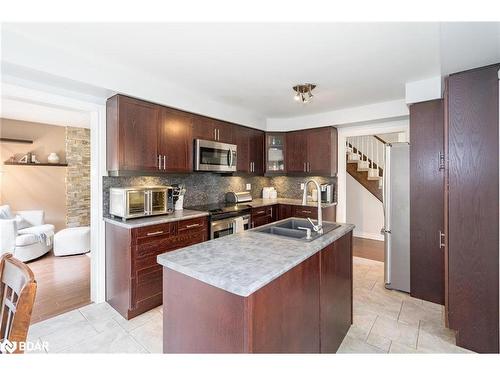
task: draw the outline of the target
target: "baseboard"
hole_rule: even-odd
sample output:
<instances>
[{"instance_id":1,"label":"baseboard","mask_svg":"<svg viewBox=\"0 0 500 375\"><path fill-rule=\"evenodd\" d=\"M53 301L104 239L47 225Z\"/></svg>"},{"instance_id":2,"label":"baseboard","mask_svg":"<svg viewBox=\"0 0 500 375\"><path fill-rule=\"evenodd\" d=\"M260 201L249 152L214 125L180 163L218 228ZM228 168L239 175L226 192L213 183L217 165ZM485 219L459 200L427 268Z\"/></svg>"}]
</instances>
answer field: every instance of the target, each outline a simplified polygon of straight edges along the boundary
<instances>
[{"instance_id":1,"label":"baseboard","mask_svg":"<svg viewBox=\"0 0 500 375\"><path fill-rule=\"evenodd\" d=\"M384 235L383 235L379 233L373 233L361 232L354 230L353 235L354 237L358 237L368 239L380 241L384 241Z\"/></svg>"}]
</instances>

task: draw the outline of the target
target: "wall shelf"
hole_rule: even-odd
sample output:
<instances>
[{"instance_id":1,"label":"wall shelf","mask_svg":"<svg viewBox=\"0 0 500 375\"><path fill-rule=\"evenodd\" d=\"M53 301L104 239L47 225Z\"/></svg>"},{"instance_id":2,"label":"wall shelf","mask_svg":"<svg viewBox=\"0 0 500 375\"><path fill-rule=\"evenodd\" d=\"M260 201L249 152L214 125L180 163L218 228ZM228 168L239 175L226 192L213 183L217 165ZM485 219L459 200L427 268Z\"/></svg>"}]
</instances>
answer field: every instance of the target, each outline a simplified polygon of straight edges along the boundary
<instances>
[{"instance_id":1,"label":"wall shelf","mask_svg":"<svg viewBox=\"0 0 500 375\"><path fill-rule=\"evenodd\" d=\"M55 163L57 164L49 163L22 163L5 161L4 164L5 165L27 166L50 166L65 167L69 165L66 163Z\"/></svg>"},{"instance_id":2,"label":"wall shelf","mask_svg":"<svg viewBox=\"0 0 500 375\"><path fill-rule=\"evenodd\" d=\"M33 140L24 139L20 139L8 138L0 137L0 142L20 143L27 144L33 144Z\"/></svg>"}]
</instances>

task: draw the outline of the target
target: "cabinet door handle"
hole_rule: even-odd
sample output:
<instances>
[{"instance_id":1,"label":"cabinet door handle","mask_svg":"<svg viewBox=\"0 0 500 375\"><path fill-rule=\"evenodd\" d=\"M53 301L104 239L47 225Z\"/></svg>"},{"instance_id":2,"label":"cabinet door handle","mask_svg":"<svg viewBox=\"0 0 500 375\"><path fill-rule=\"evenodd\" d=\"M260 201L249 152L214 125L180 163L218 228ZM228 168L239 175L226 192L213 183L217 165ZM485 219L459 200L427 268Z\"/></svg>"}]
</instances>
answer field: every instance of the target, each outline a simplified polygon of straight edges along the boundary
<instances>
[{"instance_id":1,"label":"cabinet door handle","mask_svg":"<svg viewBox=\"0 0 500 375\"><path fill-rule=\"evenodd\" d=\"M164 155L163 158L163 168L165 171L166 167L166 155Z\"/></svg>"},{"instance_id":2,"label":"cabinet door handle","mask_svg":"<svg viewBox=\"0 0 500 375\"><path fill-rule=\"evenodd\" d=\"M306 172L306 162L304 162L304 172Z\"/></svg>"},{"instance_id":3,"label":"cabinet door handle","mask_svg":"<svg viewBox=\"0 0 500 375\"><path fill-rule=\"evenodd\" d=\"M217 129L217 140L220 140L220 129Z\"/></svg>"},{"instance_id":4,"label":"cabinet door handle","mask_svg":"<svg viewBox=\"0 0 500 375\"><path fill-rule=\"evenodd\" d=\"M439 232L439 247L441 248L445 248L445 233L443 233L440 229Z\"/></svg>"},{"instance_id":5,"label":"cabinet door handle","mask_svg":"<svg viewBox=\"0 0 500 375\"><path fill-rule=\"evenodd\" d=\"M154 232L151 232L147 233L147 236L152 236L159 235L165 233L162 231L158 231Z\"/></svg>"},{"instance_id":6,"label":"cabinet door handle","mask_svg":"<svg viewBox=\"0 0 500 375\"><path fill-rule=\"evenodd\" d=\"M191 228L198 227L201 225L199 224L190 224L192 225L187 225L186 228Z\"/></svg>"},{"instance_id":7,"label":"cabinet door handle","mask_svg":"<svg viewBox=\"0 0 500 375\"><path fill-rule=\"evenodd\" d=\"M214 140L217 140L217 129L214 129Z\"/></svg>"},{"instance_id":8,"label":"cabinet door handle","mask_svg":"<svg viewBox=\"0 0 500 375\"><path fill-rule=\"evenodd\" d=\"M311 211L309 210L303 210L300 212L305 213L309 213L310 215Z\"/></svg>"},{"instance_id":9,"label":"cabinet door handle","mask_svg":"<svg viewBox=\"0 0 500 375\"><path fill-rule=\"evenodd\" d=\"M158 169L161 169L161 155L158 155Z\"/></svg>"},{"instance_id":10,"label":"cabinet door handle","mask_svg":"<svg viewBox=\"0 0 500 375\"><path fill-rule=\"evenodd\" d=\"M263 211L259 211L255 214L261 214L265 213L265 210L261 210Z\"/></svg>"},{"instance_id":11,"label":"cabinet door handle","mask_svg":"<svg viewBox=\"0 0 500 375\"><path fill-rule=\"evenodd\" d=\"M310 172L310 164L308 161L307 166L307 171Z\"/></svg>"}]
</instances>

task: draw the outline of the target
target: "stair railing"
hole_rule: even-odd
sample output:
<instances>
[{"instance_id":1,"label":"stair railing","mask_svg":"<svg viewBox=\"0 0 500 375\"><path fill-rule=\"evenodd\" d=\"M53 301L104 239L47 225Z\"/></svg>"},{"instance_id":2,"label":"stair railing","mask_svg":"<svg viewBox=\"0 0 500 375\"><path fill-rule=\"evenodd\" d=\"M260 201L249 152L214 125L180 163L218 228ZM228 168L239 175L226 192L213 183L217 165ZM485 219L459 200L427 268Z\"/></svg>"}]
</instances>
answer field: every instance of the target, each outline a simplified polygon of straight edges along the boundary
<instances>
[{"instance_id":1,"label":"stair railing","mask_svg":"<svg viewBox=\"0 0 500 375\"><path fill-rule=\"evenodd\" d=\"M369 167L371 169L377 169L376 175L380 177L385 165L384 154L384 142L379 138L375 136L357 136L353 137L347 137L346 142L347 150L352 154L354 152L359 155L359 160L364 161L368 161Z\"/></svg>"}]
</instances>

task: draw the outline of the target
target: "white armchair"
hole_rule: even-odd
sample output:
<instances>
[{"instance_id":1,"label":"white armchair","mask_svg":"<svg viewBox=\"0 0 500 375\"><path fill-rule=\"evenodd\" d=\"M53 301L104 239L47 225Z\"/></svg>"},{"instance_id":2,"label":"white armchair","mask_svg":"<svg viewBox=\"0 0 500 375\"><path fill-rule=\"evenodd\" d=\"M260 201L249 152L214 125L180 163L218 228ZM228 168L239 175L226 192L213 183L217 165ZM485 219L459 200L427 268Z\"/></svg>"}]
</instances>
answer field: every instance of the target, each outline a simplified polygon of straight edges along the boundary
<instances>
[{"instance_id":1,"label":"white armchair","mask_svg":"<svg viewBox=\"0 0 500 375\"><path fill-rule=\"evenodd\" d=\"M20 211L15 214L11 212L9 205L0 206L0 254L6 252L12 252L16 258L25 262L39 257L47 253L52 249L52 245L54 233L54 226L50 224L44 224L44 212L40 210Z\"/></svg>"}]
</instances>

